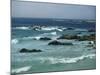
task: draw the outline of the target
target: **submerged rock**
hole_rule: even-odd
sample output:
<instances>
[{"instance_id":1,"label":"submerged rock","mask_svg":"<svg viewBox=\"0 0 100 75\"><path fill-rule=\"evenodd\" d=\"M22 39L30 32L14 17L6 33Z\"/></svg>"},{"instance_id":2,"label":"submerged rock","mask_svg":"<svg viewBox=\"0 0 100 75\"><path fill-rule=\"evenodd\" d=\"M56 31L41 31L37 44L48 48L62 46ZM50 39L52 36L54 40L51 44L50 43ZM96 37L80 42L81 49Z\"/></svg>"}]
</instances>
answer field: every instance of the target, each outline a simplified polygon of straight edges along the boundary
<instances>
[{"instance_id":1,"label":"submerged rock","mask_svg":"<svg viewBox=\"0 0 100 75\"><path fill-rule=\"evenodd\" d=\"M93 44L89 44L89 45L86 46L88 47L93 47L94 45Z\"/></svg>"},{"instance_id":2,"label":"submerged rock","mask_svg":"<svg viewBox=\"0 0 100 75\"><path fill-rule=\"evenodd\" d=\"M53 42L52 40L49 44L48 42L48 45L74 45L71 43L66 43L55 40Z\"/></svg>"},{"instance_id":3,"label":"submerged rock","mask_svg":"<svg viewBox=\"0 0 100 75\"><path fill-rule=\"evenodd\" d=\"M50 40L52 39L47 37L43 37L38 40Z\"/></svg>"},{"instance_id":4,"label":"submerged rock","mask_svg":"<svg viewBox=\"0 0 100 75\"><path fill-rule=\"evenodd\" d=\"M37 52L42 52L42 50L36 49L28 50L30 49L22 48L20 51L20 53L26 53Z\"/></svg>"}]
</instances>

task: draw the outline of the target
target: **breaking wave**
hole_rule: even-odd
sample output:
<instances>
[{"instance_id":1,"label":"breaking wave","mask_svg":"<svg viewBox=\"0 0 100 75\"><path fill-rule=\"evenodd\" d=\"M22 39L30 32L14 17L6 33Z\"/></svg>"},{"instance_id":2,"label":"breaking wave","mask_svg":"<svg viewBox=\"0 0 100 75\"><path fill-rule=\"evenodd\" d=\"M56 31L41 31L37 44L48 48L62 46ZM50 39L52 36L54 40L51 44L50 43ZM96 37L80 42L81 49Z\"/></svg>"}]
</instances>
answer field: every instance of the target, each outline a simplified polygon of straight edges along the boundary
<instances>
[{"instance_id":1,"label":"breaking wave","mask_svg":"<svg viewBox=\"0 0 100 75\"><path fill-rule=\"evenodd\" d=\"M23 67L15 69L12 70L12 73L17 73L24 72L28 71L31 67L32 66L27 66Z\"/></svg>"},{"instance_id":2,"label":"breaking wave","mask_svg":"<svg viewBox=\"0 0 100 75\"><path fill-rule=\"evenodd\" d=\"M11 40L12 44L16 44L20 41L17 39L13 39Z\"/></svg>"},{"instance_id":3,"label":"breaking wave","mask_svg":"<svg viewBox=\"0 0 100 75\"><path fill-rule=\"evenodd\" d=\"M21 39L26 40L33 39L38 40L43 37L48 37L48 35L54 36L58 34L55 32L51 32L49 33L45 33L35 36L24 37Z\"/></svg>"},{"instance_id":4,"label":"breaking wave","mask_svg":"<svg viewBox=\"0 0 100 75\"><path fill-rule=\"evenodd\" d=\"M57 34L57 32L51 32L49 33L44 33L37 36L31 36L19 38L13 39L11 40L12 44L16 44L19 43L20 40L32 40L33 39L38 40L43 37L48 37L48 35L51 36L56 36Z\"/></svg>"},{"instance_id":5,"label":"breaking wave","mask_svg":"<svg viewBox=\"0 0 100 75\"><path fill-rule=\"evenodd\" d=\"M49 31L56 30L62 32L65 28L53 27L43 27L39 28L41 27L36 27L35 30L40 31ZM27 27L24 26L20 27L12 27L12 29L16 29L25 30L33 30L34 27Z\"/></svg>"},{"instance_id":6,"label":"breaking wave","mask_svg":"<svg viewBox=\"0 0 100 75\"><path fill-rule=\"evenodd\" d=\"M44 27L40 29L43 30L49 31L57 29L56 27Z\"/></svg>"},{"instance_id":7,"label":"breaking wave","mask_svg":"<svg viewBox=\"0 0 100 75\"><path fill-rule=\"evenodd\" d=\"M41 28L41 30L48 31L56 30L61 32L66 28L62 28L54 27L44 27L46 28Z\"/></svg>"},{"instance_id":8,"label":"breaking wave","mask_svg":"<svg viewBox=\"0 0 100 75\"><path fill-rule=\"evenodd\" d=\"M24 30L30 30L30 28L28 27L22 26L24 27L13 27L13 29L17 29Z\"/></svg>"},{"instance_id":9,"label":"breaking wave","mask_svg":"<svg viewBox=\"0 0 100 75\"><path fill-rule=\"evenodd\" d=\"M51 33L46 33L40 34L40 36L44 36L51 35L52 36L53 35L57 35L57 32L49 32Z\"/></svg>"},{"instance_id":10,"label":"breaking wave","mask_svg":"<svg viewBox=\"0 0 100 75\"><path fill-rule=\"evenodd\" d=\"M71 58L58 58L48 57L40 58L42 64L43 63L48 63L52 64L63 63L67 64L70 63L75 63L84 59L87 58L93 59L95 56L95 54L91 54L87 55L83 55L79 57Z\"/></svg>"}]
</instances>

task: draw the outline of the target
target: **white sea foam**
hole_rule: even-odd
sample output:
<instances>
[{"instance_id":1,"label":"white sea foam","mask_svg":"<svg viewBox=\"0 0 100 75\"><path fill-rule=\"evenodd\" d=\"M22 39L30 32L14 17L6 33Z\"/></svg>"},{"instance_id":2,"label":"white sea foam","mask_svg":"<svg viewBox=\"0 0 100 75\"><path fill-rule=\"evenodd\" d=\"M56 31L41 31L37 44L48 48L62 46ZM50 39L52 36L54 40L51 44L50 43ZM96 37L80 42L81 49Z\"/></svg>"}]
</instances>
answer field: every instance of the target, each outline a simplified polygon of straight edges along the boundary
<instances>
[{"instance_id":1,"label":"white sea foam","mask_svg":"<svg viewBox=\"0 0 100 75\"><path fill-rule=\"evenodd\" d=\"M21 39L25 40L32 39L35 37L31 36L27 36L29 37L24 37Z\"/></svg>"},{"instance_id":2,"label":"white sea foam","mask_svg":"<svg viewBox=\"0 0 100 75\"><path fill-rule=\"evenodd\" d=\"M65 28L52 27L42 27L39 29L36 28L37 31L41 31L41 30L45 31L49 31L56 30L62 32ZM31 27L27 27L23 26L21 27L11 27L14 29L27 30L33 29Z\"/></svg>"},{"instance_id":3,"label":"white sea foam","mask_svg":"<svg viewBox=\"0 0 100 75\"><path fill-rule=\"evenodd\" d=\"M60 29L56 29L61 32L64 30Z\"/></svg>"},{"instance_id":4,"label":"white sea foam","mask_svg":"<svg viewBox=\"0 0 100 75\"><path fill-rule=\"evenodd\" d=\"M38 40L42 37L41 36L38 36L34 37L34 39Z\"/></svg>"},{"instance_id":5,"label":"white sea foam","mask_svg":"<svg viewBox=\"0 0 100 75\"><path fill-rule=\"evenodd\" d=\"M29 30L29 27L28 27L22 26L24 27L13 27L13 29L17 29L24 30Z\"/></svg>"},{"instance_id":6,"label":"white sea foam","mask_svg":"<svg viewBox=\"0 0 100 75\"><path fill-rule=\"evenodd\" d=\"M12 44L16 44L20 41L17 39L12 39L11 42Z\"/></svg>"},{"instance_id":7,"label":"white sea foam","mask_svg":"<svg viewBox=\"0 0 100 75\"><path fill-rule=\"evenodd\" d=\"M61 31L62 32L64 28L60 29L57 27L42 27L41 30L48 31L54 30Z\"/></svg>"},{"instance_id":8,"label":"white sea foam","mask_svg":"<svg viewBox=\"0 0 100 75\"><path fill-rule=\"evenodd\" d=\"M57 27L43 27L40 29L49 31L57 29Z\"/></svg>"},{"instance_id":9,"label":"white sea foam","mask_svg":"<svg viewBox=\"0 0 100 75\"><path fill-rule=\"evenodd\" d=\"M38 40L42 37L40 36L30 36L21 38L23 40L32 40L33 39Z\"/></svg>"},{"instance_id":10,"label":"white sea foam","mask_svg":"<svg viewBox=\"0 0 100 75\"><path fill-rule=\"evenodd\" d=\"M46 63L47 62L51 64L64 63L66 64L71 63L75 63L86 58L90 58L91 59L95 57L95 54L91 54L87 55L83 55L79 57L71 58L59 58L49 57L41 58L41 63Z\"/></svg>"},{"instance_id":11,"label":"white sea foam","mask_svg":"<svg viewBox=\"0 0 100 75\"><path fill-rule=\"evenodd\" d=\"M49 34L56 35L57 35L57 32L52 32Z\"/></svg>"},{"instance_id":12,"label":"white sea foam","mask_svg":"<svg viewBox=\"0 0 100 75\"><path fill-rule=\"evenodd\" d=\"M57 32L52 32L48 33L44 33L36 36L29 36L20 38L12 39L11 42L12 44L16 44L19 43L19 40L29 40L33 39L38 40L42 37L48 37L48 35L54 36L57 35Z\"/></svg>"},{"instance_id":13,"label":"white sea foam","mask_svg":"<svg viewBox=\"0 0 100 75\"><path fill-rule=\"evenodd\" d=\"M27 71L32 67L30 66L26 66L24 67L23 67L15 69L12 70L12 73L18 73Z\"/></svg>"},{"instance_id":14,"label":"white sea foam","mask_svg":"<svg viewBox=\"0 0 100 75\"><path fill-rule=\"evenodd\" d=\"M49 35L52 35L50 36L54 35L53 36L58 34L57 33L56 31L54 32L44 33L37 36L40 37L45 37Z\"/></svg>"}]
</instances>

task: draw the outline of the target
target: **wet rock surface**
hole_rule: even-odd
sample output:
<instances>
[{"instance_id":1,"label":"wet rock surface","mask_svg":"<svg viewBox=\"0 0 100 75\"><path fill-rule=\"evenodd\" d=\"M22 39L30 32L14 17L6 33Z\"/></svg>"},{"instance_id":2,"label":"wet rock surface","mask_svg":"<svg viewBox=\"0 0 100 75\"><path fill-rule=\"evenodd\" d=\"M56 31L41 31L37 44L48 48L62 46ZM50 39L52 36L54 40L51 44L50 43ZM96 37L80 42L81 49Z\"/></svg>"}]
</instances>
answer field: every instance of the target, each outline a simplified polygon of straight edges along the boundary
<instances>
[{"instance_id":1,"label":"wet rock surface","mask_svg":"<svg viewBox=\"0 0 100 75\"><path fill-rule=\"evenodd\" d=\"M48 45L74 45L71 43L62 42L55 40L53 42L52 40L49 44L48 42Z\"/></svg>"},{"instance_id":2,"label":"wet rock surface","mask_svg":"<svg viewBox=\"0 0 100 75\"><path fill-rule=\"evenodd\" d=\"M36 49L32 49L32 50L24 48L23 47L20 51L20 53L27 53L38 52L42 52L42 50Z\"/></svg>"}]
</instances>

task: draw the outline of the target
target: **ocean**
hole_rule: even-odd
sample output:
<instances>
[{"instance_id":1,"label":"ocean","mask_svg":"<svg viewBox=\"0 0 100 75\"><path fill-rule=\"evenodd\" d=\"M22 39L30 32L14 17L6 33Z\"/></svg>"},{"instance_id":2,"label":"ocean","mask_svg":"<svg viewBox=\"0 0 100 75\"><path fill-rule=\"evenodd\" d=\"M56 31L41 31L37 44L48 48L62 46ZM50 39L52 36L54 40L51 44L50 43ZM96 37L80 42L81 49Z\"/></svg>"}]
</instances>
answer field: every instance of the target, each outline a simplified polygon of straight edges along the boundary
<instances>
[{"instance_id":1,"label":"ocean","mask_svg":"<svg viewBox=\"0 0 100 75\"><path fill-rule=\"evenodd\" d=\"M96 24L94 20L84 20L76 19L78 20L72 19L48 19L26 18L12 18L11 33L11 73L31 73L46 72L65 71L84 70L95 69L96 67L96 49L91 47L87 47L91 41L87 40L83 41L79 41L74 39L59 39L60 42L68 42L74 44L72 45L48 45L48 43L54 40L58 40L58 39L56 39L63 35L75 35L82 36L86 35L95 34L96 32L95 33ZM41 52L23 53L19 53L22 48L30 49L39 49L43 51ZM52 40L41 40L39 39L44 37L52 38L50 39ZM92 29L95 31L91 32L87 31L90 29Z\"/></svg>"}]
</instances>

